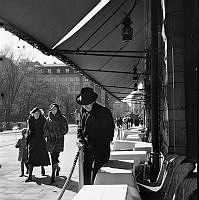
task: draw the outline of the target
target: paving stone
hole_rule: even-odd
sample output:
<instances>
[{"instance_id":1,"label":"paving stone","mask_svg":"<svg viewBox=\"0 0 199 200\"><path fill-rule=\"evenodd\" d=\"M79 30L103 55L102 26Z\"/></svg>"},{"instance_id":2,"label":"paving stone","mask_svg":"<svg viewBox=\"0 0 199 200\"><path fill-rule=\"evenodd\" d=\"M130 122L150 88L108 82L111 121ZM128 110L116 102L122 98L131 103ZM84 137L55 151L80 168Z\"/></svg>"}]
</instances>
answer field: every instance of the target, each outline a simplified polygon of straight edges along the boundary
<instances>
[{"instance_id":1,"label":"paving stone","mask_svg":"<svg viewBox=\"0 0 199 200\"><path fill-rule=\"evenodd\" d=\"M17 160L18 156L18 149L14 148L17 141L22 135L19 133L8 132L5 134L0 133L0 163L2 166L0 169L0 200L55 200L60 193L65 182L66 178L69 174L72 166L73 161L77 151L76 142L76 126L69 126L69 133L65 137L65 151L60 154L60 168L61 166L60 176L56 178L56 182L52 185L50 184L51 166L45 166L46 176L41 176L41 167L35 167L33 173L33 182L24 183L28 176L19 177L20 173L20 162ZM78 191L78 167L77 165L73 174L72 179L62 199L65 200L72 200Z\"/></svg>"}]
</instances>

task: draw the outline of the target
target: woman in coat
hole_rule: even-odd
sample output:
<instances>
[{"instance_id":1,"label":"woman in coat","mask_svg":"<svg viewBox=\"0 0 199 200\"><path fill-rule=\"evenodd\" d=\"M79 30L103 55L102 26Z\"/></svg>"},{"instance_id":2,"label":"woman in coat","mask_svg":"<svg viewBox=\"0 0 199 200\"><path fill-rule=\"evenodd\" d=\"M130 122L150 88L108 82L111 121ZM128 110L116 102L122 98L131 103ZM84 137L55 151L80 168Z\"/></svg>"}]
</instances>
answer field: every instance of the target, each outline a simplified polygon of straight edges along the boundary
<instances>
[{"instance_id":1,"label":"woman in coat","mask_svg":"<svg viewBox=\"0 0 199 200\"><path fill-rule=\"evenodd\" d=\"M43 111L40 109L36 107L30 112L30 116L27 123L28 123L28 134L27 138L28 148L28 160L29 176L26 182L32 181L32 177L33 167L38 166L42 166L42 172L43 176L45 174L43 166L47 166L50 165L50 161L46 146L46 142L44 138L44 135L43 128L46 121L46 119L43 115Z\"/></svg>"},{"instance_id":2,"label":"woman in coat","mask_svg":"<svg viewBox=\"0 0 199 200\"><path fill-rule=\"evenodd\" d=\"M61 112L58 104L54 103L50 105L50 109L45 126L44 127L45 136L47 139L47 148L50 153L51 157L52 168L51 183L54 183L55 181L55 172L57 177L59 174L60 168L58 164L59 162L59 156L60 152L63 152L64 148L64 136L68 131L68 125L67 121L65 117Z\"/></svg>"}]
</instances>

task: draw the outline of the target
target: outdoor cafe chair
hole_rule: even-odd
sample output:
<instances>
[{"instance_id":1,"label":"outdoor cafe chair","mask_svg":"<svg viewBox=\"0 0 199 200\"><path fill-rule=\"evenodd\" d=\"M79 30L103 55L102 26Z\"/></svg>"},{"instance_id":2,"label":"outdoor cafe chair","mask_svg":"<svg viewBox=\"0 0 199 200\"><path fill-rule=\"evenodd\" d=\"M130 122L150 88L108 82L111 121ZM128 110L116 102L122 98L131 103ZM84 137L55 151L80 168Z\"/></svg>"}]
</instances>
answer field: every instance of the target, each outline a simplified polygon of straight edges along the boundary
<instances>
[{"instance_id":1,"label":"outdoor cafe chair","mask_svg":"<svg viewBox=\"0 0 199 200\"><path fill-rule=\"evenodd\" d=\"M150 182L147 180L137 180L137 182L143 184L147 186L160 186L163 180L165 174L167 170L167 168L170 162L171 162L179 155L175 154L168 154L164 156L164 159L161 165L159 173L157 178L155 182Z\"/></svg>"},{"instance_id":2,"label":"outdoor cafe chair","mask_svg":"<svg viewBox=\"0 0 199 200\"><path fill-rule=\"evenodd\" d=\"M173 174L172 178L169 184L169 188L168 186L167 190L163 199L166 200L171 200L173 197L177 188L181 183L182 185L183 180L191 174L189 173L192 173L195 167L194 163L183 163L181 164L180 164Z\"/></svg>"},{"instance_id":3,"label":"outdoor cafe chair","mask_svg":"<svg viewBox=\"0 0 199 200\"><path fill-rule=\"evenodd\" d=\"M153 199L154 197L154 200L157 199L161 200L162 198L163 200L164 195L166 192L169 186L169 184L174 173L174 172L177 168L186 158L185 156L179 156L175 158L174 159L171 163L169 163L166 173L164 175L163 179L161 183L161 185L157 186L150 186L138 183L138 185L142 199L144 200L148 198Z\"/></svg>"},{"instance_id":4,"label":"outdoor cafe chair","mask_svg":"<svg viewBox=\"0 0 199 200\"><path fill-rule=\"evenodd\" d=\"M154 192L141 194L142 199L145 200L172 200L174 195L177 188L188 175L193 171L195 167L193 163L181 163L174 171L170 180L168 183L166 190L161 192L162 193Z\"/></svg>"},{"instance_id":5,"label":"outdoor cafe chair","mask_svg":"<svg viewBox=\"0 0 199 200\"><path fill-rule=\"evenodd\" d=\"M184 179L184 180L178 187L174 195L173 200L189 200L193 199L195 195L197 192L197 175L195 175L195 177L190 176L190 177Z\"/></svg>"}]
</instances>

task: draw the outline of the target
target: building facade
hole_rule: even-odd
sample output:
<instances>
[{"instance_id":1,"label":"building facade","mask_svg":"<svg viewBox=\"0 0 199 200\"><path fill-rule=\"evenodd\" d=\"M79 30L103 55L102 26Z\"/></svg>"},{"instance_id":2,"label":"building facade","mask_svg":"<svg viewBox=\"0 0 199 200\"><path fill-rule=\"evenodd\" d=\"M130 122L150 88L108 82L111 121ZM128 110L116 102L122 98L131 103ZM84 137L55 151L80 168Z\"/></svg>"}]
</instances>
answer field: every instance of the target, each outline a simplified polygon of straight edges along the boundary
<instances>
[{"instance_id":1,"label":"building facade","mask_svg":"<svg viewBox=\"0 0 199 200\"><path fill-rule=\"evenodd\" d=\"M65 91L69 96L72 101L75 101L76 96L80 93L81 88L86 87L92 87L94 90L98 95L98 97L97 102L100 104L105 106L106 98L106 92L97 85L93 83L88 79L82 75L71 68L70 65L67 65L63 63L55 63L49 64L45 63L41 64L37 62L33 65L37 68L38 68L42 77L51 84L58 88L61 86L62 88L64 85Z\"/></svg>"}]
</instances>

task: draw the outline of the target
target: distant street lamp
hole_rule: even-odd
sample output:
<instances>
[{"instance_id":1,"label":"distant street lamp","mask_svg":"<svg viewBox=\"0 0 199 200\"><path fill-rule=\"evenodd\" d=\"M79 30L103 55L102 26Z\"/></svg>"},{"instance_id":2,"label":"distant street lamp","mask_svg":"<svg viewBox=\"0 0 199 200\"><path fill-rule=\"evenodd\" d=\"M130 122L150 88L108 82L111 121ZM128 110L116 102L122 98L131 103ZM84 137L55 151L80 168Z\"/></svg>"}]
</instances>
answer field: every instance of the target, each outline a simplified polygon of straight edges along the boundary
<instances>
[{"instance_id":1,"label":"distant street lamp","mask_svg":"<svg viewBox=\"0 0 199 200\"><path fill-rule=\"evenodd\" d=\"M4 98L5 96L3 92L0 94L1 98L2 110L3 112L4 106ZM3 131L3 122L2 124L3 120L0 124L0 131Z\"/></svg>"},{"instance_id":2,"label":"distant street lamp","mask_svg":"<svg viewBox=\"0 0 199 200\"><path fill-rule=\"evenodd\" d=\"M127 13L122 21L123 27L121 31L122 39L122 41L127 42L131 40L132 40L133 32L133 28L131 26L132 22L130 17Z\"/></svg>"},{"instance_id":3,"label":"distant street lamp","mask_svg":"<svg viewBox=\"0 0 199 200\"><path fill-rule=\"evenodd\" d=\"M5 95L3 94L5 93L1 93L1 96L3 102L3 100Z\"/></svg>"},{"instance_id":4,"label":"distant street lamp","mask_svg":"<svg viewBox=\"0 0 199 200\"><path fill-rule=\"evenodd\" d=\"M2 106L3 108L3 105L4 93L1 93ZM2 124L0 124L0 126L2 126ZM0 167L1 169L1 165L0 163ZM4 127L2 127L2 128L3 128ZM2 130L2 131L3 131L4 130ZM1 129L1 127L0 128ZM0 130L0 131L1 131L1 130Z\"/></svg>"}]
</instances>

